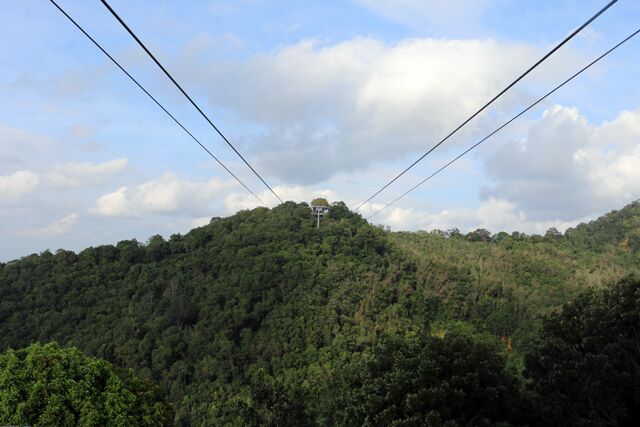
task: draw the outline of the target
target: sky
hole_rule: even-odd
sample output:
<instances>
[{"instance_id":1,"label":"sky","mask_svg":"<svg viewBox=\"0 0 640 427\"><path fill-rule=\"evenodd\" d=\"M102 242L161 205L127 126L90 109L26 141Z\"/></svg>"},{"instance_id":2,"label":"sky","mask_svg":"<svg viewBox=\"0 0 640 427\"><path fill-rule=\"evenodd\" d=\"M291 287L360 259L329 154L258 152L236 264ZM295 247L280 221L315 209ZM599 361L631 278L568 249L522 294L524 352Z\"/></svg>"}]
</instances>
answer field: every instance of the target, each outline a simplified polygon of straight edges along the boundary
<instances>
[{"instance_id":1,"label":"sky","mask_svg":"<svg viewBox=\"0 0 640 427\"><path fill-rule=\"evenodd\" d=\"M111 4L251 164L283 199L301 202L320 196L356 207L436 143L605 4L605 0L249 0L171 1L111 0ZM256 207L259 203L201 149L46 0L5 3L0 26L0 262L59 247L72 250L134 238L144 242L153 235L171 236L208 223L210 218ZM369 220L395 230L470 229L543 233L551 226L563 230L640 199L640 36L632 40L420 188ZM621 0L468 125L359 211L368 217L635 30L640 26L640 1ZM60 5L116 58L201 141L272 208L278 202L148 58L99 1L59 0Z\"/></svg>"}]
</instances>

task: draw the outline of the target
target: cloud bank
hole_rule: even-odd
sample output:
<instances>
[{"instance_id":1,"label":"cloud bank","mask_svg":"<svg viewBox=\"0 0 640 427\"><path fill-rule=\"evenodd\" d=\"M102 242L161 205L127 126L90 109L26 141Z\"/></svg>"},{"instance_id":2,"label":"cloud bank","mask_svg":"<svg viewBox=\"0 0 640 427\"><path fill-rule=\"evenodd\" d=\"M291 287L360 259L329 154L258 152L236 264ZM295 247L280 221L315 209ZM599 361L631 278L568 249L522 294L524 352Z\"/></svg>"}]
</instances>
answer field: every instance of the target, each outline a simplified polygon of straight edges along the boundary
<instances>
[{"instance_id":1,"label":"cloud bank","mask_svg":"<svg viewBox=\"0 0 640 427\"><path fill-rule=\"evenodd\" d=\"M116 174L123 172L128 167L128 161L125 157L101 163L81 162L70 162L59 165L53 168L45 177L48 184L57 188L66 189L101 186L111 177Z\"/></svg>"},{"instance_id":2,"label":"cloud bank","mask_svg":"<svg viewBox=\"0 0 640 427\"><path fill-rule=\"evenodd\" d=\"M66 234L69 232L76 223L80 216L76 213L72 213L44 227L31 228L20 231L19 234L27 236L56 236Z\"/></svg>"},{"instance_id":3,"label":"cloud bank","mask_svg":"<svg viewBox=\"0 0 640 427\"><path fill-rule=\"evenodd\" d=\"M0 202L10 204L17 203L27 194L33 191L40 181L40 180L37 174L29 170L21 170L8 175L0 175Z\"/></svg>"},{"instance_id":4,"label":"cloud bank","mask_svg":"<svg viewBox=\"0 0 640 427\"><path fill-rule=\"evenodd\" d=\"M101 196L89 211L96 215L110 217L141 217L146 215L167 214L192 215L201 215L211 211L211 205L217 200L221 200L224 194L235 187L235 183L230 181L226 182L216 178L206 181L196 181L182 180L172 173L166 173L158 178L150 180L138 185L121 187L115 191Z\"/></svg>"},{"instance_id":5,"label":"cloud bank","mask_svg":"<svg viewBox=\"0 0 640 427\"><path fill-rule=\"evenodd\" d=\"M482 197L507 199L520 210L526 211L531 218L537 220L556 218L567 220L604 212L612 207L620 207L640 197L640 110L621 112L616 119L597 125L590 123L574 108L556 106L545 111L540 119L529 128L525 138L504 144L484 161L486 173L494 184L481 190Z\"/></svg>"},{"instance_id":6,"label":"cloud bank","mask_svg":"<svg viewBox=\"0 0 640 427\"><path fill-rule=\"evenodd\" d=\"M539 49L527 44L481 40L409 39L392 45L370 38L357 38L328 46L317 41L304 41L267 54L259 54L242 60L202 63L188 57L176 64L181 76L200 86L213 106L232 111L241 120L262 129L240 139L252 152L260 170L289 184L307 185L324 181L337 173L367 170L374 162L398 160L425 150L454 128L539 57ZM545 66L546 71L532 76L533 80L545 80L574 66L575 55L566 53L557 60ZM503 114L527 97L525 90L517 87L495 105L492 116ZM485 116L465 127L462 135L470 135L495 119Z\"/></svg>"}]
</instances>

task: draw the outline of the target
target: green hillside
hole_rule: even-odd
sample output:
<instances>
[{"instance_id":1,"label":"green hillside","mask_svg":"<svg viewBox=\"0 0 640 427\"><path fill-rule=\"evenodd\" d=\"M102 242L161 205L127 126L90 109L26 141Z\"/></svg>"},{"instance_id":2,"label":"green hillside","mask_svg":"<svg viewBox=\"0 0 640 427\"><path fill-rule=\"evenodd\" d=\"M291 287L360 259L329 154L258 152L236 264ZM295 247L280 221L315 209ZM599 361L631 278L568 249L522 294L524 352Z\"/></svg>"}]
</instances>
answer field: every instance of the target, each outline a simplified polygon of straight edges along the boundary
<instances>
[{"instance_id":1,"label":"green hillside","mask_svg":"<svg viewBox=\"0 0 640 427\"><path fill-rule=\"evenodd\" d=\"M318 230L307 205L288 202L273 209L260 208L239 213L166 240L156 235L145 244L132 241L86 249L77 254L62 250L32 255L0 266L0 351L53 340L110 362L158 383L174 406L176 425L323 425L392 422L398 418L380 400L362 407L375 390L386 390L372 373L420 368L409 355L424 352L424 360L459 357L471 376L480 359L493 367L466 391L468 407L452 409L445 402L461 398L441 384L449 384L446 374L428 390L416 391L417 396L432 396L434 410L421 409L414 421L442 425L522 423L522 413L536 409L524 397L523 362L525 354L537 351L542 318L587 290L606 288L640 270L640 206L638 202L562 234L551 231L544 236L499 233L493 236L482 230L463 235L455 232L392 233L371 225L340 203L334 204ZM383 408L383 416L369 419L365 413ZM493 408L476 416L472 408ZM388 361L382 349L390 345Z\"/></svg>"},{"instance_id":2,"label":"green hillside","mask_svg":"<svg viewBox=\"0 0 640 427\"><path fill-rule=\"evenodd\" d=\"M594 221L570 229L563 235L552 229L543 236L534 235L498 233L492 236L487 230L477 230L464 235L454 232L389 233L389 240L407 257L414 262L417 268L414 275L419 289L437 304L437 309L431 311L431 315L448 320L466 320L481 330L511 340L517 348L525 349L536 333L537 319L585 290L605 287L632 273L640 272L640 202L635 202L619 211L614 211Z\"/></svg>"}]
</instances>

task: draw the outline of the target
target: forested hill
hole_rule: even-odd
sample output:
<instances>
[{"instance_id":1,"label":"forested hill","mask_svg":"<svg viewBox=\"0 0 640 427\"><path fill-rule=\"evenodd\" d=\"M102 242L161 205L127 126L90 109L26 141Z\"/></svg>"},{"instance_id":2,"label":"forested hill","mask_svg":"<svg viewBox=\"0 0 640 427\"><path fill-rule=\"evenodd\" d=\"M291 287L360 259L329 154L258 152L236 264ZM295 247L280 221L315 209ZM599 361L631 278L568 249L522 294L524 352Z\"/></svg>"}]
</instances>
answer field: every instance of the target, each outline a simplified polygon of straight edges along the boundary
<instances>
[{"instance_id":1,"label":"forested hill","mask_svg":"<svg viewBox=\"0 0 640 427\"><path fill-rule=\"evenodd\" d=\"M540 318L590 288L604 288L640 270L640 204L636 203L562 234L551 230L544 236L499 233L494 236L482 229L463 235L454 230L445 232L392 233L371 225L337 202L318 230L307 205L288 202L273 209L260 208L213 220L210 224L166 240L156 235L143 245L134 240L86 249L77 254L63 250L32 255L0 266L0 350L54 340L64 346L73 346L158 383L175 407L176 425L264 424L329 425L364 419L363 412L345 410L347 395L360 402L347 385L356 381L346 373L357 371L369 354L375 361L376 348L397 337L464 336L480 354L490 347L508 362L492 374L505 381L499 369L521 370L524 354L532 350L542 323ZM494 422L517 419L498 408L493 412L483 409L483 418L470 413L469 419ZM461 348L457 342L427 347L445 352ZM510 382L495 389L506 392L517 386ZM449 419L444 410L436 414L443 423ZM521 404L501 399L513 409Z\"/></svg>"},{"instance_id":2,"label":"forested hill","mask_svg":"<svg viewBox=\"0 0 640 427\"><path fill-rule=\"evenodd\" d=\"M618 246L626 251L635 252L640 251L640 200L632 203L620 210L611 212L595 220L585 224L581 224L574 228L569 229L565 234L570 240L576 244L595 251L601 252L612 246Z\"/></svg>"}]
</instances>

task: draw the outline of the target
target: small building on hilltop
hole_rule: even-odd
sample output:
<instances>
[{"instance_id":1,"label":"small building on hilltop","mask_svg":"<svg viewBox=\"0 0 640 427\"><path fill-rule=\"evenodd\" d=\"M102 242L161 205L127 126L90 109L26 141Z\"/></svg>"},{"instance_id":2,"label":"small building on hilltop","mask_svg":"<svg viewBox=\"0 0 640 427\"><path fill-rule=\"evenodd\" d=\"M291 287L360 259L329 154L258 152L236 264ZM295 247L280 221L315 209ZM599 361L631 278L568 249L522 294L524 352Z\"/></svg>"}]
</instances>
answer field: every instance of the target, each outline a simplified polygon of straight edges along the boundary
<instances>
[{"instance_id":1,"label":"small building on hilltop","mask_svg":"<svg viewBox=\"0 0 640 427\"><path fill-rule=\"evenodd\" d=\"M319 229L320 221L320 217L325 215L330 212L330 208L329 204L327 200L323 198L317 198L312 200L310 207L313 215L317 217L317 226Z\"/></svg>"}]
</instances>

